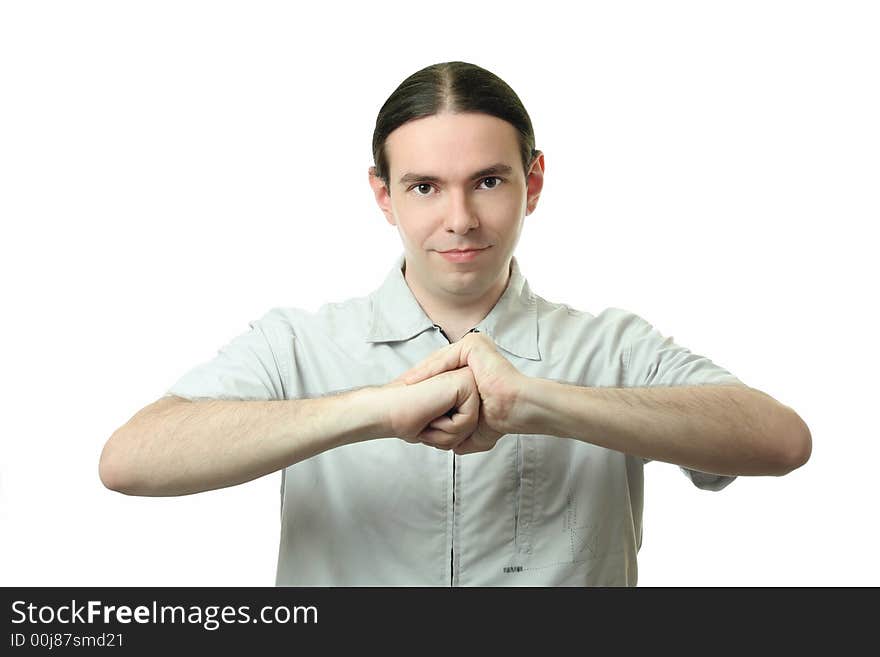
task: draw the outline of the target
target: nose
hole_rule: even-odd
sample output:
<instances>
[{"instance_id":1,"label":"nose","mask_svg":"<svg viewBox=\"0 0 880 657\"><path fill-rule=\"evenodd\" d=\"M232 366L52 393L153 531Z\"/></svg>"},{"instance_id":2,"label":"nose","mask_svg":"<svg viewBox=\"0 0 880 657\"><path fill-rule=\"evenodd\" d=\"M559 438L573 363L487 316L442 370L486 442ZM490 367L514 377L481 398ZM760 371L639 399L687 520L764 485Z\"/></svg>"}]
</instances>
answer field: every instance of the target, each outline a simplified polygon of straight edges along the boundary
<instances>
[{"instance_id":1,"label":"nose","mask_svg":"<svg viewBox=\"0 0 880 657\"><path fill-rule=\"evenodd\" d=\"M470 205L466 193L459 191L455 192L450 192L450 200L446 210L445 226L447 231L462 235L479 226L479 221L474 210Z\"/></svg>"}]
</instances>

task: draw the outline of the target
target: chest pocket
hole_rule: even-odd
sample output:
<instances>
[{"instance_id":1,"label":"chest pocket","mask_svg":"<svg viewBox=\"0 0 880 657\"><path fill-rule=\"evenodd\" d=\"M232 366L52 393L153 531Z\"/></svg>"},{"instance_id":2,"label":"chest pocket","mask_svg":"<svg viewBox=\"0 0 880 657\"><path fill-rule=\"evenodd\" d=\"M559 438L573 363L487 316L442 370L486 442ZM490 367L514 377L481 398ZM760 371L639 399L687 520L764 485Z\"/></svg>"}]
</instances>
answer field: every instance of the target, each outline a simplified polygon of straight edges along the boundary
<instances>
[{"instance_id":1,"label":"chest pocket","mask_svg":"<svg viewBox=\"0 0 880 657\"><path fill-rule=\"evenodd\" d=\"M627 566L618 564L623 553L633 560L637 551L635 527L640 527L641 510L640 501L636 512L631 506L630 478L625 471L627 458L625 454L569 439L559 439L542 435L516 435L513 463L510 467L514 477L514 559L526 570L582 564L578 568L592 569L596 563L610 559L615 572Z\"/></svg>"}]
</instances>

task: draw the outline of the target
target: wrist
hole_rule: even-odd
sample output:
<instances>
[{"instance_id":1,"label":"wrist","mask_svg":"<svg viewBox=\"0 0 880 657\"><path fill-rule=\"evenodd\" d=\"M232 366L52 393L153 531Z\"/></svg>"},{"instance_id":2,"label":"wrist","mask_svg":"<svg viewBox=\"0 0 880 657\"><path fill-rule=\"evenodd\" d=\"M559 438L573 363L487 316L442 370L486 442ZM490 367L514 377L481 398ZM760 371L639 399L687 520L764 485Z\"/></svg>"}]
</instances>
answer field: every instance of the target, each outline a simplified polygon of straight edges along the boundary
<instances>
[{"instance_id":1,"label":"wrist","mask_svg":"<svg viewBox=\"0 0 880 657\"><path fill-rule=\"evenodd\" d=\"M386 386L369 386L352 391L351 403L353 414L359 418L357 434L351 442L359 442L391 436L389 412L391 405Z\"/></svg>"},{"instance_id":2,"label":"wrist","mask_svg":"<svg viewBox=\"0 0 880 657\"><path fill-rule=\"evenodd\" d=\"M513 414L516 433L523 434L537 434L556 435L553 426L553 416L548 401L560 384L548 379L533 377L526 377L518 395Z\"/></svg>"},{"instance_id":3,"label":"wrist","mask_svg":"<svg viewBox=\"0 0 880 657\"><path fill-rule=\"evenodd\" d=\"M373 438L380 438L397 437L400 431L399 420L399 410L408 406L408 393L412 385L399 380L394 380L386 384L370 388L364 401L371 407L373 422L372 426Z\"/></svg>"}]
</instances>

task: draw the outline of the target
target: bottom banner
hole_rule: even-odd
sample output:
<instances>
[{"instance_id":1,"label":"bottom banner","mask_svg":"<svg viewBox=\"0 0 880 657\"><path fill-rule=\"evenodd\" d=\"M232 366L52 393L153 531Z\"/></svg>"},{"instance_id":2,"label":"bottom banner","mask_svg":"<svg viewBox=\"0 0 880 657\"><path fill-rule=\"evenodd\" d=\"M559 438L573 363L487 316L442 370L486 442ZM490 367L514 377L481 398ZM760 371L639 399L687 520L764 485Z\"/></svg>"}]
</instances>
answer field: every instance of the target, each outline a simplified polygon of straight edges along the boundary
<instances>
[{"instance_id":1,"label":"bottom banner","mask_svg":"<svg viewBox=\"0 0 880 657\"><path fill-rule=\"evenodd\" d=\"M666 643L671 647L702 637L722 641L726 647L754 647L758 636L762 647L790 647L796 628L809 627L813 643L817 630L838 627L836 649L872 625L867 616L870 606L844 605L845 595L826 589L703 589L669 588L520 589L502 588L461 589L395 588L55 588L0 588L4 609L4 654L71 650L93 654L183 649L263 650L274 647L363 648L435 650L444 644L459 648L480 642L524 648L530 641L538 645L578 643L632 647L642 640L656 649Z\"/></svg>"}]
</instances>

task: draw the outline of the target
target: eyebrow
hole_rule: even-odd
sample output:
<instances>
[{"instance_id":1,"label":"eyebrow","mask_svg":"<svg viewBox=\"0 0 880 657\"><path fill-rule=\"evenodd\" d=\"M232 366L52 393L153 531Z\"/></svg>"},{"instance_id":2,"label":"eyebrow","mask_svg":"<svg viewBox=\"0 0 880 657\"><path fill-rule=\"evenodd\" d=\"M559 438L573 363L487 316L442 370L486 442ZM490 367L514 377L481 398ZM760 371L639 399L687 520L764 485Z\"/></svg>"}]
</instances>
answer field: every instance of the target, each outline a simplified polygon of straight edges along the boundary
<instances>
[{"instance_id":1,"label":"eyebrow","mask_svg":"<svg viewBox=\"0 0 880 657\"><path fill-rule=\"evenodd\" d=\"M501 163L497 163L473 173L469 179L472 180L486 176L501 174L510 175L513 170L511 166ZM404 184L412 182L429 182L444 183L445 181L438 177L430 174L407 173L400 178L399 183Z\"/></svg>"}]
</instances>

